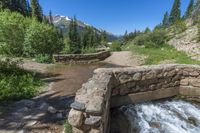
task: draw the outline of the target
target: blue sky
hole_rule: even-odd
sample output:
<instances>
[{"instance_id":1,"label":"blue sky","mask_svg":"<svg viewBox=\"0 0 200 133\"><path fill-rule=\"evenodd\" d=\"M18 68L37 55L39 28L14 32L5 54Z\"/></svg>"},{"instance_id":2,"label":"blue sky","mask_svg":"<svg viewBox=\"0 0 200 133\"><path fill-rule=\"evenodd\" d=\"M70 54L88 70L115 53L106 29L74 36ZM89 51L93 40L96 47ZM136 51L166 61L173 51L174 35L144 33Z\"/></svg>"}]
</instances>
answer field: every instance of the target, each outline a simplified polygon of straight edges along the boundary
<instances>
[{"instance_id":1,"label":"blue sky","mask_svg":"<svg viewBox=\"0 0 200 133\"><path fill-rule=\"evenodd\" d=\"M170 11L174 0L40 0L40 4L41 4L43 8L44 14L48 14L49 10L52 10L53 14L57 14L67 16L72 16L76 15L77 19L81 20L98 28L101 28L106 30L117 35L123 34L127 30L130 32L136 29L141 30L147 27L153 28L154 26L158 24L162 21L163 15L166 11ZM182 2L181 8L183 14L188 6L189 0L181 0Z\"/></svg>"}]
</instances>

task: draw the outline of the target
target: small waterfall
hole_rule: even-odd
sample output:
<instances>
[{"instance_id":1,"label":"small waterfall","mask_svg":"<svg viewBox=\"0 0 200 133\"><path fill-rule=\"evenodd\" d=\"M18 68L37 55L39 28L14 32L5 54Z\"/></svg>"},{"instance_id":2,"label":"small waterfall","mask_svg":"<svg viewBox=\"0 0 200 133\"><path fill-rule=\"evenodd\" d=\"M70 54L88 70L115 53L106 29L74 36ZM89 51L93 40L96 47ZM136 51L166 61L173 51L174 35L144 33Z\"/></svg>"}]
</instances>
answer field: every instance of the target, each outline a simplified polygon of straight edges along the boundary
<instances>
[{"instance_id":1,"label":"small waterfall","mask_svg":"<svg viewBox=\"0 0 200 133\"><path fill-rule=\"evenodd\" d=\"M133 105L124 106L119 109L124 113L128 120L131 126L130 133L183 133L200 133L200 108L188 102L183 101L179 100L171 100L173 101L152 102L144 103Z\"/></svg>"}]
</instances>

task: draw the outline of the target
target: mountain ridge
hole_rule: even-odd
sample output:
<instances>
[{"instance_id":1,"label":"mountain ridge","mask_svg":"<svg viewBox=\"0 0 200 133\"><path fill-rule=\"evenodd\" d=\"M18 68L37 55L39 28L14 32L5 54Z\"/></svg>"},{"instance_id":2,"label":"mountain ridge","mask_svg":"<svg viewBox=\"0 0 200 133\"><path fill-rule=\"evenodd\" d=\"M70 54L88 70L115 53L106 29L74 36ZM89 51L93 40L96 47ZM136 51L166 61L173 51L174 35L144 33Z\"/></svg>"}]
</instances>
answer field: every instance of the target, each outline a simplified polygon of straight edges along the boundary
<instances>
[{"instance_id":1,"label":"mountain ridge","mask_svg":"<svg viewBox=\"0 0 200 133\"><path fill-rule=\"evenodd\" d=\"M63 35L67 35L68 29L70 22L72 19L71 17L67 16L60 15L56 14L58 15L52 16L53 18L53 24L58 28L62 30ZM102 28L97 28L80 20L77 20L78 28L79 32L82 32L85 28L86 26L90 26L99 34L103 33L106 30L100 29ZM106 31L107 36L108 37L108 41L112 41L120 38L118 37L120 36L118 36Z\"/></svg>"}]
</instances>

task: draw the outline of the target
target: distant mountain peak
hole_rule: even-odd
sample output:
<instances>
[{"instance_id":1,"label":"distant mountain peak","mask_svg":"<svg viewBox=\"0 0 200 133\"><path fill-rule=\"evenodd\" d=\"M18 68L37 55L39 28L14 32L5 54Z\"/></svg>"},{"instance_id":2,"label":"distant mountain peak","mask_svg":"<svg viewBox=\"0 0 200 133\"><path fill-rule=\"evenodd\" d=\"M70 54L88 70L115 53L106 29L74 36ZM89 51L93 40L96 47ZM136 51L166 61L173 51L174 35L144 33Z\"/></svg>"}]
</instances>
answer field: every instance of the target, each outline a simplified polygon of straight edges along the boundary
<instances>
[{"instance_id":1,"label":"distant mountain peak","mask_svg":"<svg viewBox=\"0 0 200 133\"><path fill-rule=\"evenodd\" d=\"M61 29L62 29L63 34L66 35L67 33L70 22L72 19L72 18L68 16L56 15L54 16L53 17L53 24L57 27ZM77 20L78 28L79 32L82 32L86 26L91 26L91 25L86 23L79 20ZM111 41L118 38L118 37L112 34L113 33L106 32L108 36L109 40L110 41ZM96 32L100 34L105 31L105 30L97 28L96 28L93 26L92 26Z\"/></svg>"}]
</instances>

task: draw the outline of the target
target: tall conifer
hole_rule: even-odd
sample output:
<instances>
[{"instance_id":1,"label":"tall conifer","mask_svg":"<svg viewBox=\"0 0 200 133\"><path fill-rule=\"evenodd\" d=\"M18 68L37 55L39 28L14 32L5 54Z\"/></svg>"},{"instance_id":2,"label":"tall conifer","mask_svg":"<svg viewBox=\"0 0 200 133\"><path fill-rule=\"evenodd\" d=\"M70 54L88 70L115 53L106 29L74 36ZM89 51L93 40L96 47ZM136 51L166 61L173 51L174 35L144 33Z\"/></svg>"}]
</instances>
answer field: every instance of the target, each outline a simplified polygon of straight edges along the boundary
<instances>
[{"instance_id":1,"label":"tall conifer","mask_svg":"<svg viewBox=\"0 0 200 133\"><path fill-rule=\"evenodd\" d=\"M181 4L180 0L175 0L171 11L169 21L170 19L170 23L172 23L172 24L176 22L176 21L181 19L181 9L180 8Z\"/></svg>"}]
</instances>

